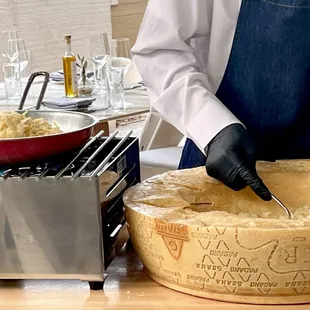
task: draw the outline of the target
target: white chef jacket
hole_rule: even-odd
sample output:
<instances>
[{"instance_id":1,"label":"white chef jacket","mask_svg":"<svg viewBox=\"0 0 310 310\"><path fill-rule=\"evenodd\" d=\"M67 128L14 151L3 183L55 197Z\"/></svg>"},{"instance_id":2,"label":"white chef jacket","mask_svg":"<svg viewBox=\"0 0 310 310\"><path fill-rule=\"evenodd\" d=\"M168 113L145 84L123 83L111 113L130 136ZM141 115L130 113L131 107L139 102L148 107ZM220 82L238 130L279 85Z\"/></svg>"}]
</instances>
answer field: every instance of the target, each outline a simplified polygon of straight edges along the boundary
<instances>
[{"instance_id":1,"label":"white chef jacket","mask_svg":"<svg viewBox=\"0 0 310 310\"><path fill-rule=\"evenodd\" d=\"M170 123L186 136L193 140L202 151L217 133L230 124L241 123L215 96L225 73L232 46L242 0L149 0L147 8L136 43L132 50L132 56L147 87L150 99L151 111L157 111L163 119Z\"/></svg>"}]
</instances>

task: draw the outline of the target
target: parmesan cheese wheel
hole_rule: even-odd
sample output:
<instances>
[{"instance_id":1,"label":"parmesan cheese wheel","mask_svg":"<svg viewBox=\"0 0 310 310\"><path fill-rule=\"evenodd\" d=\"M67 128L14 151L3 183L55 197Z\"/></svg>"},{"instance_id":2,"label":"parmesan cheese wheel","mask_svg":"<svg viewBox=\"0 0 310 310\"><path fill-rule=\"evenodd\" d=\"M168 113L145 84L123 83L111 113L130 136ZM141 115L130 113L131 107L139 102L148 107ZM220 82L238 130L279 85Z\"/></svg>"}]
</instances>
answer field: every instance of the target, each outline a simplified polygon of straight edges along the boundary
<instances>
[{"instance_id":1,"label":"parmesan cheese wheel","mask_svg":"<svg viewBox=\"0 0 310 310\"><path fill-rule=\"evenodd\" d=\"M181 292L212 299L233 302L261 304L293 304L310 302L310 161L282 161L275 163L258 163L259 174L270 189L293 213L293 219L288 219L283 210L274 202L263 202L248 188L238 192L231 190L219 182L206 175L205 168L201 168L169 172L149 179L127 191L124 196L128 229L134 246L149 276L158 283Z\"/></svg>"}]
</instances>

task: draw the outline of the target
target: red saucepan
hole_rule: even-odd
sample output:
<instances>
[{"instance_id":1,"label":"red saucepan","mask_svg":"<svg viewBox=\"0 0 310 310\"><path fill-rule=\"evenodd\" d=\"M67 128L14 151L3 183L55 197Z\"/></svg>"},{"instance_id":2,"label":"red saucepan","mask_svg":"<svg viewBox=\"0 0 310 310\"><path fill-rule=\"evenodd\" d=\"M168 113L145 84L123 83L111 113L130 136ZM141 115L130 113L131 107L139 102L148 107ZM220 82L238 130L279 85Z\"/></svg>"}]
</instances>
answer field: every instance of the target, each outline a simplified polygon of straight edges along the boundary
<instances>
[{"instance_id":1,"label":"red saucepan","mask_svg":"<svg viewBox=\"0 0 310 310\"><path fill-rule=\"evenodd\" d=\"M60 128L62 133L46 136L20 138L6 139L0 139L0 166L9 165L24 162L30 162L36 160L38 160L75 149L80 148L91 136L93 126L97 124L97 119L94 117L87 114L75 112L49 111L39 111L49 80L49 74L46 72L38 72L31 75L24 91L19 107L18 112L23 112L23 107L33 80L38 76L45 76L43 86L34 111L31 110L27 111L27 116L35 118L43 118L51 123L55 122Z\"/></svg>"}]
</instances>

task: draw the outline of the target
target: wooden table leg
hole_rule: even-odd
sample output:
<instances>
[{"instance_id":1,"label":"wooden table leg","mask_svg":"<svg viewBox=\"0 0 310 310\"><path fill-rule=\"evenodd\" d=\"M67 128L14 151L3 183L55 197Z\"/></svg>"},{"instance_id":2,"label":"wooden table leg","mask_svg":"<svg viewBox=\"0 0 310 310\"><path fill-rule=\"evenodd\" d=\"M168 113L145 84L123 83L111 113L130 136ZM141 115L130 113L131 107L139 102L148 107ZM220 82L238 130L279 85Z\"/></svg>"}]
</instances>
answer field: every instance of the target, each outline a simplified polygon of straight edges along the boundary
<instances>
[{"instance_id":1,"label":"wooden table leg","mask_svg":"<svg viewBox=\"0 0 310 310\"><path fill-rule=\"evenodd\" d=\"M102 122L104 123L100 123L95 126L93 130L93 135L95 135L101 130L103 130L104 131L103 136L108 136L110 135L109 126L109 122Z\"/></svg>"}]
</instances>

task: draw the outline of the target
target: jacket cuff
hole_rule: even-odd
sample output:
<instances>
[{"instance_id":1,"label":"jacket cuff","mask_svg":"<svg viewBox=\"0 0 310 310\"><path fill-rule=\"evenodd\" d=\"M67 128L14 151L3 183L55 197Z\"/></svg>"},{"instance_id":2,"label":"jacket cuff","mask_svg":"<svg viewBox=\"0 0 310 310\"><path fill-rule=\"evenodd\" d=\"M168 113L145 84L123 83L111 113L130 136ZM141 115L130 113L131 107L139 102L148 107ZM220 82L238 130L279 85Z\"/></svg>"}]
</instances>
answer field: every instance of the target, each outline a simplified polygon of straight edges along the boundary
<instances>
[{"instance_id":1,"label":"jacket cuff","mask_svg":"<svg viewBox=\"0 0 310 310\"><path fill-rule=\"evenodd\" d=\"M214 105L210 103L193 118L187 129L188 133L191 138L195 143L200 150L205 154L205 149L214 137L221 131L228 126L234 124L240 124L244 126L222 103L218 101L214 101Z\"/></svg>"}]
</instances>

